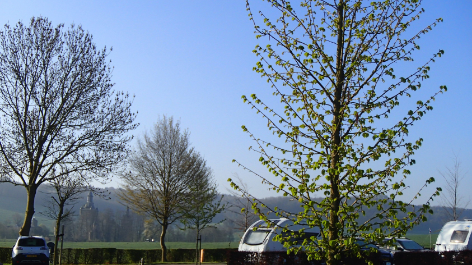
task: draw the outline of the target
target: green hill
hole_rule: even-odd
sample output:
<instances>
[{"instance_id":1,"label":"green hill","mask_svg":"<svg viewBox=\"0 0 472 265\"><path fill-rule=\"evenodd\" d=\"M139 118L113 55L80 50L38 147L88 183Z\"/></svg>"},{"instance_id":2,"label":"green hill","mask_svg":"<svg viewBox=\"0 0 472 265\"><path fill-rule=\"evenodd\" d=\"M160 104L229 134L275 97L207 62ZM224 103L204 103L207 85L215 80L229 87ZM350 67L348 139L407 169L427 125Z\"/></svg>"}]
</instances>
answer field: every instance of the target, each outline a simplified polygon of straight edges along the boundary
<instances>
[{"instance_id":1,"label":"green hill","mask_svg":"<svg viewBox=\"0 0 472 265\"><path fill-rule=\"evenodd\" d=\"M26 206L26 192L25 188L21 186L17 186L7 183L0 183L0 223L7 225L14 225L17 219L20 218L22 224ZM41 185L35 199L35 213L34 217L38 222L39 225L43 224L52 231L54 226L55 221L43 216L41 213L46 211L47 207L51 202L51 195L52 190L50 186L46 185ZM105 210L109 208L115 210L119 209L122 210L127 209L119 203L113 196L111 200L105 200L99 197L94 197L95 206L101 210ZM83 200L78 200L74 207L77 211L86 201L86 192L83 195Z\"/></svg>"}]
</instances>

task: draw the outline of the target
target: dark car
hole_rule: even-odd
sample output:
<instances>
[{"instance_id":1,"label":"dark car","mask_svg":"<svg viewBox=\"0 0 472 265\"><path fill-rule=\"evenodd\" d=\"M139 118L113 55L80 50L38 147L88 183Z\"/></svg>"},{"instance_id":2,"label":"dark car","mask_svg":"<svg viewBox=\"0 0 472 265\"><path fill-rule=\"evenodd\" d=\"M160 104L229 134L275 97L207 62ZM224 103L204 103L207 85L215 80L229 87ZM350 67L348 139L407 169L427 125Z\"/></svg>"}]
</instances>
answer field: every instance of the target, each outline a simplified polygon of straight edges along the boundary
<instances>
[{"instance_id":1,"label":"dark car","mask_svg":"<svg viewBox=\"0 0 472 265\"><path fill-rule=\"evenodd\" d=\"M380 257L381 261L382 259L382 264L387 265L392 265L393 263L393 255L391 252L384 249L380 248L377 246L376 245L365 242L363 239L359 239L355 242L361 247L359 248L363 251L366 251L370 249L375 249Z\"/></svg>"},{"instance_id":2,"label":"dark car","mask_svg":"<svg viewBox=\"0 0 472 265\"><path fill-rule=\"evenodd\" d=\"M390 253L394 253L398 251L406 251L410 252L425 251L424 247L420 245L416 242L410 239L406 238L399 238L395 239L396 242L392 245L384 245L379 247L382 249L392 252ZM390 240L392 239L388 239L386 240Z\"/></svg>"}]
</instances>

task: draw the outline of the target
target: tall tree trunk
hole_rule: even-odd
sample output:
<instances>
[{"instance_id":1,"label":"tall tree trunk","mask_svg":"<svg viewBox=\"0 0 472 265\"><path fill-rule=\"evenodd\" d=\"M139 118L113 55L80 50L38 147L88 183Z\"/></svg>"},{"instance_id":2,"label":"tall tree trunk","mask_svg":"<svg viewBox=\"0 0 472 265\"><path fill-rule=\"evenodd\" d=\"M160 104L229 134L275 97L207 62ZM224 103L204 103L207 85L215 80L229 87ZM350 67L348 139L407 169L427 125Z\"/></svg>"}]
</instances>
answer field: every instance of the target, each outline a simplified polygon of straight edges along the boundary
<instances>
[{"instance_id":1,"label":"tall tree trunk","mask_svg":"<svg viewBox=\"0 0 472 265\"><path fill-rule=\"evenodd\" d=\"M59 205L59 211L56 219L55 232L55 240L53 260L53 265L55 265L57 264L58 244L60 231L60 227L61 221L63 217L64 202L61 201Z\"/></svg>"},{"instance_id":2,"label":"tall tree trunk","mask_svg":"<svg viewBox=\"0 0 472 265\"><path fill-rule=\"evenodd\" d=\"M24 222L21 228L20 227L19 235L22 236L29 236L30 234L31 224L34 213L34 205L35 197L37 190L37 186L35 185L30 185L26 188L27 192L27 201L25 215Z\"/></svg>"},{"instance_id":3,"label":"tall tree trunk","mask_svg":"<svg viewBox=\"0 0 472 265\"><path fill-rule=\"evenodd\" d=\"M344 86L345 77L344 72L343 52L344 44L344 1L340 1L338 5L337 14L338 12L337 35L336 70L336 85L334 95L334 104L331 138L332 136L330 164L330 183L331 187L330 192L330 208L328 229L330 241L336 241L340 239L339 236L340 229L338 226L339 219L340 195L339 188L340 174L338 169L341 162L340 154L341 138L341 129L343 116L342 103L342 93ZM335 256L342 253L333 245L328 251L327 265L334 265L339 264L340 261Z\"/></svg>"},{"instance_id":4,"label":"tall tree trunk","mask_svg":"<svg viewBox=\"0 0 472 265\"><path fill-rule=\"evenodd\" d=\"M196 231L197 229L196 236L196 257L195 255L196 259L196 265L198 265L199 260L199 256L198 249L199 251L198 244L199 234L199 230L197 227Z\"/></svg>"},{"instance_id":5,"label":"tall tree trunk","mask_svg":"<svg viewBox=\"0 0 472 265\"><path fill-rule=\"evenodd\" d=\"M165 243L165 239L166 231L168 227L168 224L166 223L165 222L163 226L162 224L162 230L160 238L161 254L161 262L165 262L167 261L166 252L167 254L167 249Z\"/></svg>"}]
</instances>

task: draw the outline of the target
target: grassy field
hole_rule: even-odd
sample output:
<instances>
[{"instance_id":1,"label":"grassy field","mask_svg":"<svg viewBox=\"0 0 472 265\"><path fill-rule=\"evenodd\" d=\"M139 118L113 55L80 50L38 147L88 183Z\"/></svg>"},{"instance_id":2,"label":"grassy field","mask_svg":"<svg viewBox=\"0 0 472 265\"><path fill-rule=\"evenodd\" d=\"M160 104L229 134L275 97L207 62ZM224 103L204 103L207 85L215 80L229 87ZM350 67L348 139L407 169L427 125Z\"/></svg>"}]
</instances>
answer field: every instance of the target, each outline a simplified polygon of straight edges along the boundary
<instances>
[{"instance_id":1,"label":"grassy field","mask_svg":"<svg viewBox=\"0 0 472 265\"><path fill-rule=\"evenodd\" d=\"M415 241L421 245L426 248L430 248L430 235L428 234L410 234L412 235L407 235L407 239L408 238ZM434 245L435 245L438 234L431 234L431 245L434 250Z\"/></svg>"}]
</instances>

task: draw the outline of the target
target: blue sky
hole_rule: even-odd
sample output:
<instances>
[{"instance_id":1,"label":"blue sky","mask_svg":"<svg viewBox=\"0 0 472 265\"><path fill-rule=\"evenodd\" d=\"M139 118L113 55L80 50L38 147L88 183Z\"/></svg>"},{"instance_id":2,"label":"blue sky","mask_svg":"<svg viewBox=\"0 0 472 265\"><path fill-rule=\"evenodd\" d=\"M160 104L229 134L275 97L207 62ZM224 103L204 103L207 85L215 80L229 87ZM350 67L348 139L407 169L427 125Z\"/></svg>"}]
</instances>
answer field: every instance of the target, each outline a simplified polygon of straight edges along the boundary
<instances>
[{"instance_id":1,"label":"blue sky","mask_svg":"<svg viewBox=\"0 0 472 265\"><path fill-rule=\"evenodd\" d=\"M205 158L212 168L221 192L225 192L229 186L226 179L237 173L250 187L252 192L259 197L275 196L258 178L244 171L231 161L235 158L260 173L268 175L265 169L258 165L258 156L248 151L248 147L253 144L249 138L241 129L241 125L246 125L261 138L271 135L265 128L266 123L240 100L242 95L256 94L269 97L271 91L267 83L251 70L258 59L251 53L257 42L243 0L185 1L51 1L0 1L0 24L14 24L20 20L27 24L32 16L46 16L55 24L63 23L67 26L73 23L81 25L92 34L98 47L113 47L110 58L114 67L115 90L126 91L135 96L134 109L139 112L137 120L141 125L134 134L138 137L151 128L161 114L180 119L182 126L190 130L192 144ZM424 83L423 87L434 89L446 84L450 90L436 99L433 111L414 127L411 137L424 137L424 144L415 156L417 163L412 169L412 174L408 183L413 191L418 189L427 178L434 177L438 180L432 187L445 185L437 172L452 164L453 151L461 159L464 172L468 174L463 183L463 187L470 187L472 183L472 170L469 162L472 158L471 122L472 118L470 74L472 63L472 17L469 13L472 8L472 0L428 0L424 5L426 12L420 21L422 26L441 16L445 21L420 40L421 50L417 57L418 65L424 59L441 49L445 50L445 56L432 65L431 78ZM118 186L120 180L116 179L108 185ZM462 193L468 198L468 190L464 188ZM426 195L431 192L432 188L422 193Z\"/></svg>"}]
</instances>

